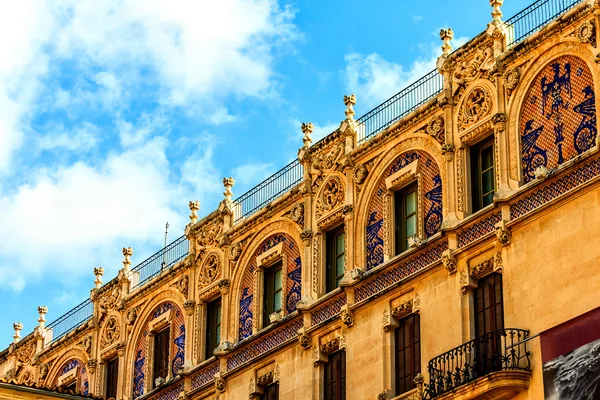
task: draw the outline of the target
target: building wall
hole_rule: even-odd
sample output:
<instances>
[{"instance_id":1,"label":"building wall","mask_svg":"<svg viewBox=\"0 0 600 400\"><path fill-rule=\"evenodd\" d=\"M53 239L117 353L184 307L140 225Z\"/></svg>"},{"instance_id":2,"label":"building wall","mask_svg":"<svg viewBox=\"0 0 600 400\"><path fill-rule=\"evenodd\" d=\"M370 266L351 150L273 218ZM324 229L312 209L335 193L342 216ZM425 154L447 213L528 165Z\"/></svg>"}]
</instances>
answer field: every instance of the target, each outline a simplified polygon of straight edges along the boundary
<instances>
[{"instance_id":1,"label":"building wall","mask_svg":"<svg viewBox=\"0 0 600 400\"><path fill-rule=\"evenodd\" d=\"M57 385L67 365L79 365L80 387L100 396L104 393L105 362L118 356L121 375L117 397L121 399L175 399L184 391L189 398L245 399L260 394L264 381L278 381L281 399L321 399L327 352L346 350L347 398L360 399L394 397L393 333L399 315L420 314L421 366L425 385L431 384L427 362L475 338L472 296L480 278L491 272L502 273L505 327L527 330L532 336L599 307L600 273L600 167L596 118L599 63L594 62L600 5L585 3L572 9L557 23L508 49L503 25L493 25L459 50L441 57L437 67L444 78L444 91L365 143L357 144L361 126L353 120L350 101L340 128L325 140L299 151L304 173L302 183L255 214L233 224L237 207L227 195L217 210L198 222L193 212L185 233L190 242L190 255L139 288L132 285L135 278L126 267L117 278L92 291L94 316L64 337L50 343L42 327L0 355L0 373L20 380ZM393 249L391 191L413 180L419 183L419 235L423 242L396 257ZM494 204L474 213L471 206L470 148L489 135L494 136L495 188ZM261 267L282 259L286 268L282 320L262 328ZM150 391L151 339L153 322L167 314L171 330L170 373L166 386ZM346 240L345 274L341 288L325 294L325 232L342 223ZM514 388L518 399L544 398L541 342L535 337L527 342L531 363L531 379L525 383L514 377L499 378L498 384ZM215 357L205 360L206 304L222 297L221 343ZM470 394L456 391L455 398L471 398L477 390L488 390L481 381L472 385Z\"/></svg>"}]
</instances>

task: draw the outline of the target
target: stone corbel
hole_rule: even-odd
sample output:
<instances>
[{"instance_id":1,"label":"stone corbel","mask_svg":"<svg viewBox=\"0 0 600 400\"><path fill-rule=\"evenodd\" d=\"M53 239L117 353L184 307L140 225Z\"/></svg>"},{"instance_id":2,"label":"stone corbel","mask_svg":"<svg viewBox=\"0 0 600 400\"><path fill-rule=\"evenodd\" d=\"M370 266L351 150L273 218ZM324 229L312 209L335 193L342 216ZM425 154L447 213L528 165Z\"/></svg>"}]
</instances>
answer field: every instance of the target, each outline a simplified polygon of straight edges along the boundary
<instances>
[{"instance_id":1,"label":"stone corbel","mask_svg":"<svg viewBox=\"0 0 600 400\"><path fill-rule=\"evenodd\" d=\"M301 347L305 350L306 350L310 349L311 345L311 339L307 332L305 327L303 326L302 328L298 330L298 340Z\"/></svg>"},{"instance_id":2,"label":"stone corbel","mask_svg":"<svg viewBox=\"0 0 600 400\"><path fill-rule=\"evenodd\" d=\"M398 327L398 323L397 319L392 317L391 312L388 307L386 307L383 312L382 323L382 327L384 332L388 332L392 331L396 328Z\"/></svg>"},{"instance_id":3,"label":"stone corbel","mask_svg":"<svg viewBox=\"0 0 600 400\"><path fill-rule=\"evenodd\" d=\"M511 238L511 234L510 229L506 227L506 221L502 220L495 225L495 231L498 243L502 245L503 246L510 244Z\"/></svg>"},{"instance_id":4,"label":"stone corbel","mask_svg":"<svg viewBox=\"0 0 600 400\"><path fill-rule=\"evenodd\" d=\"M449 274L453 274L456 272L457 264L457 260L454 255L452 249L446 249L442 254L442 263L446 270L447 270Z\"/></svg>"},{"instance_id":5,"label":"stone corbel","mask_svg":"<svg viewBox=\"0 0 600 400\"><path fill-rule=\"evenodd\" d=\"M300 237L305 247L310 247L313 235L313 234L312 230L308 229L301 232Z\"/></svg>"},{"instance_id":6,"label":"stone corbel","mask_svg":"<svg viewBox=\"0 0 600 400\"><path fill-rule=\"evenodd\" d=\"M451 162L454 158L455 150L455 145L446 143L441 146L441 151L447 162Z\"/></svg>"},{"instance_id":7,"label":"stone corbel","mask_svg":"<svg viewBox=\"0 0 600 400\"><path fill-rule=\"evenodd\" d=\"M467 291L477 288L477 283L475 279L471 277L471 276L466 270L462 270L460 273L460 289L462 294L465 295L469 292Z\"/></svg>"},{"instance_id":8,"label":"stone corbel","mask_svg":"<svg viewBox=\"0 0 600 400\"><path fill-rule=\"evenodd\" d=\"M220 372L219 372L215 374L215 388L218 393L222 393L225 392L227 387L225 379L222 377Z\"/></svg>"},{"instance_id":9,"label":"stone corbel","mask_svg":"<svg viewBox=\"0 0 600 400\"><path fill-rule=\"evenodd\" d=\"M222 296L223 295L228 294L231 286L231 281L228 279L222 279L218 281L217 285L218 289Z\"/></svg>"},{"instance_id":10,"label":"stone corbel","mask_svg":"<svg viewBox=\"0 0 600 400\"><path fill-rule=\"evenodd\" d=\"M88 371L92 374L94 374L96 372L97 366L97 360L95 359L89 359L87 363Z\"/></svg>"},{"instance_id":11,"label":"stone corbel","mask_svg":"<svg viewBox=\"0 0 600 400\"><path fill-rule=\"evenodd\" d=\"M187 300L184 304L184 309L186 313L186 315L190 316L194 313L196 305L196 301L194 300Z\"/></svg>"},{"instance_id":12,"label":"stone corbel","mask_svg":"<svg viewBox=\"0 0 600 400\"><path fill-rule=\"evenodd\" d=\"M218 356L223 356L231 352L234 348L234 344L228 341L224 341L217 346L214 351L214 354Z\"/></svg>"},{"instance_id":13,"label":"stone corbel","mask_svg":"<svg viewBox=\"0 0 600 400\"><path fill-rule=\"evenodd\" d=\"M345 304L345 305L341 307L340 314L339 314L342 321L345 326L350 327L354 325L354 318L353 314L348 305L349 304Z\"/></svg>"}]
</instances>

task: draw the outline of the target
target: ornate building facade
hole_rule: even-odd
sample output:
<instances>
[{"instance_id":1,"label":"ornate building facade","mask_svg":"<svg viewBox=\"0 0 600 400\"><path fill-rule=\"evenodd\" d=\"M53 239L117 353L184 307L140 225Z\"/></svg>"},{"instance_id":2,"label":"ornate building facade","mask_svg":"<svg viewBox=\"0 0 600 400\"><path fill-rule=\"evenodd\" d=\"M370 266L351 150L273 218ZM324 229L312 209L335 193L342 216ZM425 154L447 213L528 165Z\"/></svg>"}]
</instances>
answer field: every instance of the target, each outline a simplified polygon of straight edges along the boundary
<instances>
[{"instance_id":1,"label":"ornate building facade","mask_svg":"<svg viewBox=\"0 0 600 400\"><path fill-rule=\"evenodd\" d=\"M233 178L224 179L224 199L216 210L199 221L199 202L190 202L190 221L182 237L132 269L133 249L123 248L123 267L116 278L103 284L101 267L95 270L96 280L90 297L67 314L46 326L46 307L40 307L39 327L21 340L19 324L15 324L15 342L0 354L0 376L12 382L13 395L21 385L71 389L81 394L120 399L489 399L594 398L600 393L597 381L600 359L600 178L595 92L600 89L600 54L596 41L600 27L600 1L540 0L510 19L502 20L501 0L490 0L493 18L484 32L453 52L450 44L452 29L442 30L443 52L435 70L361 118L354 119L355 95L345 96L346 116L336 131L313 145L311 123L303 124L304 141L298 159L249 192L233 200ZM12 396L0 386L0 398Z\"/></svg>"}]
</instances>

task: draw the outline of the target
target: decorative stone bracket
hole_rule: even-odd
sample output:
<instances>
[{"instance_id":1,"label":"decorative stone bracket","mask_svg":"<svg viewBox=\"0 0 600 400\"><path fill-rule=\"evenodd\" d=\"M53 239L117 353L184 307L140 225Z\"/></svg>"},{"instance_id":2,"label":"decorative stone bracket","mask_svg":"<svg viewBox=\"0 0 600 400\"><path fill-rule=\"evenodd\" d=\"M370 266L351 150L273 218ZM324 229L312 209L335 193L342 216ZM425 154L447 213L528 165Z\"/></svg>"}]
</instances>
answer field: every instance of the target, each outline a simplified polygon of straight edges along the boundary
<instances>
[{"instance_id":1,"label":"decorative stone bracket","mask_svg":"<svg viewBox=\"0 0 600 400\"><path fill-rule=\"evenodd\" d=\"M510 230L506 227L506 221L502 220L496 224L495 227L495 231L498 242L499 243L503 246L510 244L511 238L511 234Z\"/></svg>"},{"instance_id":2,"label":"decorative stone bracket","mask_svg":"<svg viewBox=\"0 0 600 400\"><path fill-rule=\"evenodd\" d=\"M306 350L310 349L311 345L311 340L310 336L306 333L306 328L303 326L302 328L298 330L298 340L301 347L305 350Z\"/></svg>"},{"instance_id":3,"label":"decorative stone bracket","mask_svg":"<svg viewBox=\"0 0 600 400\"><path fill-rule=\"evenodd\" d=\"M317 347L313 347L313 366L318 368L319 364L328 362L328 355L335 352L339 350L343 350L347 348L347 341L346 334L342 332L342 335L334 338L326 342L321 344Z\"/></svg>"},{"instance_id":4,"label":"decorative stone bracket","mask_svg":"<svg viewBox=\"0 0 600 400\"><path fill-rule=\"evenodd\" d=\"M453 274L456 272L457 264L457 260L454 255L452 249L446 249L442 254L442 263L446 270L447 270L449 274Z\"/></svg>"},{"instance_id":5,"label":"decorative stone bracket","mask_svg":"<svg viewBox=\"0 0 600 400\"><path fill-rule=\"evenodd\" d=\"M347 303L345 305L341 307L340 314L339 314L342 321L345 326L350 327L354 325L354 316Z\"/></svg>"},{"instance_id":6,"label":"decorative stone bracket","mask_svg":"<svg viewBox=\"0 0 600 400\"><path fill-rule=\"evenodd\" d=\"M267 372L262 375L255 378L251 378L249 386L249 400L259 400L264 392L264 388L269 385L280 381L280 369L278 365L275 368Z\"/></svg>"},{"instance_id":7,"label":"decorative stone bracket","mask_svg":"<svg viewBox=\"0 0 600 400\"><path fill-rule=\"evenodd\" d=\"M406 301L397 306L390 309L386 307L383 313L382 323L384 332L389 332L393 330L399 326L399 320L411 314L420 314L421 310L420 305L420 297L417 292L414 298Z\"/></svg>"},{"instance_id":8,"label":"decorative stone bracket","mask_svg":"<svg viewBox=\"0 0 600 400\"><path fill-rule=\"evenodd\" d=\"M223 378L222 377L220 372L219 372L215 374L215 388L218 393L222 393L225 392L227 387L225 379Z\"/></svg>"}]
</instances>

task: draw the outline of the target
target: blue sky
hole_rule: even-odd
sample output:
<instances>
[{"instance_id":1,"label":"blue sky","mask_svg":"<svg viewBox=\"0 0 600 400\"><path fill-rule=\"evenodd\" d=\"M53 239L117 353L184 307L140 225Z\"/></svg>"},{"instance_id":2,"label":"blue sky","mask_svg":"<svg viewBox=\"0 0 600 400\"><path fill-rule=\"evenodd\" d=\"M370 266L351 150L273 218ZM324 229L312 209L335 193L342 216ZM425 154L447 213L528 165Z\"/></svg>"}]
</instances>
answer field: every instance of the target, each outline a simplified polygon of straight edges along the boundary
<instances>
[{"instance_id":1,"label":"blue sky","mask_svg":"<svg viewBox=\"0 0 600 400\"><path fill-rule=\"evenodd\" d=\"M201 200L200 216L212 211L223 197L222 177L235 177L235 198L293 159L302 143L301 122L314 122L316 139L334 130L344 117L343 94L355 93L358 100L355 108L359 116L432 69L440 52L439 28L453 27L456 46L483 31L491 18L488 0L418 1L396 0L302 0L292 1L260 0L180 1L129 0L113 1L40 0L1 3L0 8L0 200L0 294L3 307L0 316L0 349L12 341L12 322L21 321L26 335L36 324L38 305L48 305L48 323L88 297L94 281L93 267L103 265L105 282L114 277L121 266L121 247L134 247L134 265L162 247L164 225L168 220L172 239L181 235L189 213L188 200ZM510 0L502 8L506 19L528 5L530 0Z\"/></svg>"}]
</instances>

